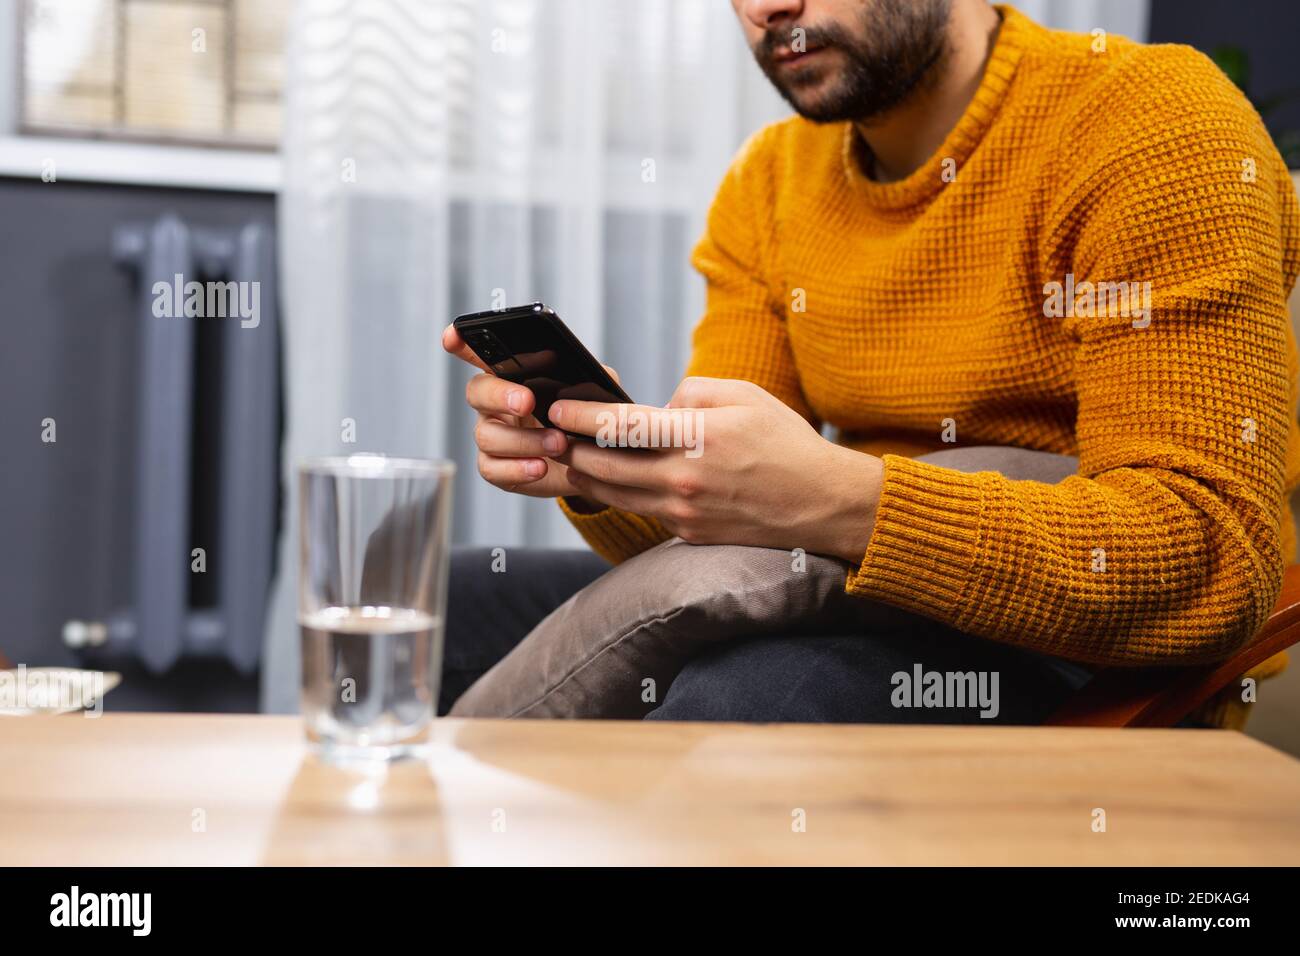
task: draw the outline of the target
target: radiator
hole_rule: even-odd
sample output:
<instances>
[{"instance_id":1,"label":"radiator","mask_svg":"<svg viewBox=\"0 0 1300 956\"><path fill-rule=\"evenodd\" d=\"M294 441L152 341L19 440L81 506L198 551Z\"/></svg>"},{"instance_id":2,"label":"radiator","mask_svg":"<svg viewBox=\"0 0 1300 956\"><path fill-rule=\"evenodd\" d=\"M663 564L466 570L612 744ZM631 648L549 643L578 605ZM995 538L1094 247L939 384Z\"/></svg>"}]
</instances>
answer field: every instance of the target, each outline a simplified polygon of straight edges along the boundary
<instances>
[{"instance_id":1,"label":"radiator","mask_svg":"<svg viewBox=\"0 0 1300 956\"><path fill-rule=\"evenodd\" d=\"M94 658L132 654L154 673L164 672L184 656L223 657L245 674L253 672L259 663L273 564L279 501L280 402L278 321L273 229L255 222L236 229L193 226L170 214L148 224L130 223L117 226L112 238L114 260L137 275L139 337L137 418L139 442L133 477L134 517L130 546L133 580L129 607L107 609L101 620L66 622L64 642ZM162 283L169 288L188 282L257 283L259 312L257 324L232 317L158 315ZM192 465L193 437L201 427L216 439L215 475L195 476ZM215 400L196 401L195 362L219 362L220 376ZM206 503L197 502L193 493L199 476L216 491ZM211 540L193 541L196 524L212 528ZM195 523L195 507L215 507L217 513ZM212 587L194 588L195 574L211 575ZM202 548L205 568L196 572L195 548ZM198 335L198 323L215 323L217 330ZM196 589L209 598L200 606L191 606ZM201 340L215 354L195 354Z\"/></svg>"}]
</instances>

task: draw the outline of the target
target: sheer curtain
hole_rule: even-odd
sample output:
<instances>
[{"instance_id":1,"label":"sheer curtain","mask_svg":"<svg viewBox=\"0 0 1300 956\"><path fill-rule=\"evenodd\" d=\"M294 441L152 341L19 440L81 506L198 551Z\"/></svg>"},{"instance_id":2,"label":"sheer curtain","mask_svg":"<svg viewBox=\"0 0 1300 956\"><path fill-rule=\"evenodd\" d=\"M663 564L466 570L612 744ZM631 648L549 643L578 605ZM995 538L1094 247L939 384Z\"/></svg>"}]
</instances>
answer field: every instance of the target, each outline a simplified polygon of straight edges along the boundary
<instances>
[{"instance_id":1,"label":"sheer curtain","mask_svg":"<svg viewBox=\"0 0 1300 956\"><path fill-rule=\"evenodd\" d=\"M639 401L666 402L684 367L690 329L702 309L703 289L686 262L714 190L737 146L749 132L787 112L750 61L728 3L712 0L299 0L291 27L285 79L284 179L278 224L284 296L287 418L282 474L285 504L278 577L267 634L262 706L269 711L294 711L298 667L295 612L297 517L293 462L306 455L366 452L454 458L459 463L453 525L456 541L496 546L581 544L552 502L504 494L478 480L463 389L469 373L440 350L440 332L456 313L545 299L605 362L621 369L626 387Z\"/></svg>"},{"instance_id":2,"label":"sheer curtain","mask_svg":"<svg viewBox=\"0 0 1300 956\"><path fill-rule=\"evenodd\" d=\"M1012 0L1011 4L1042 25L1086 34L1097 28L1144 42L1148 31L1150 0Z\"/></svg>"},{"instance_id":3,"label":"sheer curtain","mask_svg":"<svg viewBox=\"0 0 1300 956\"><path fill-rule=\"evenodd\" d=\"M579 544L553 503L500 493L477 478L464 385L469 372L440 351L439 333L456 313L543 299L605 360L620 370L629 393L648 404L666 402L685 364L690 329L700 314L704 288L687 263L713 192L734 151L750 132L788 112L750 60L728 2L710 0L297 0L287 55L279 232L285 330L286 433L281 475L285 493L278 577L268 618L262 704L270 712L291 712L297 707L296 567L297 505L293 462L308 455L366 452L454 458L459 464L453 522L455 540L493 546ZM1128 14L1146 2L1040 0L1018 5L1049 25L1145 32Z\"/></svg>"}]
</instances>

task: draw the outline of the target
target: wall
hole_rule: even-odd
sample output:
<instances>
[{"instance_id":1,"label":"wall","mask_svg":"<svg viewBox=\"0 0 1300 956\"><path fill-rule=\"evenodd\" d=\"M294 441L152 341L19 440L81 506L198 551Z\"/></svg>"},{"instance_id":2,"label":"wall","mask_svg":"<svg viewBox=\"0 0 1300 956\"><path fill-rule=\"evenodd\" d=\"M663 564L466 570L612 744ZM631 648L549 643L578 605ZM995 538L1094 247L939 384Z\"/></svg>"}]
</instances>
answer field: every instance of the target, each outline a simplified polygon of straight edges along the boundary
<instances>
[{"instance_id":1,"label":"wall","mask_svg":"<svg viewBox=\"0 0 1300 956\"><path fill-rule=\"evenodd\" d=\"M1249 54L1252 68L1251 94L1258 99L1287 90L1300 90L1300 70L1297 66L1297 54L1300 50L1300 4L1291 0L1152 0L1149 27L1150 43L1186 43L1209 54L1220 45L1239 46ZM1300 128L1300 96L1296 96L1265 118L1271 130Z\"/></svg>"}]
</instances>

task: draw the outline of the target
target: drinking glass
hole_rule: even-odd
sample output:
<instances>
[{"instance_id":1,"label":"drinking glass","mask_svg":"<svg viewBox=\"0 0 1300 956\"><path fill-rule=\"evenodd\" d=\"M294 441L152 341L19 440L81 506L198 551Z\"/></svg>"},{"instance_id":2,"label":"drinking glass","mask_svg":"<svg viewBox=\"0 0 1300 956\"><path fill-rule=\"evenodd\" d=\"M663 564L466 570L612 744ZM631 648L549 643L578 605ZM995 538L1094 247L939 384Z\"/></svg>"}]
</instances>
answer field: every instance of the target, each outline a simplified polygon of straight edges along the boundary
<instances>
[{"instance_id":1,"label":"drinking glass","mask_svg":"<svg viewBox=\"0 0 1300 956\"><path fill-rule=\"evenodd\" d=\"M298 469L300 546L299 605L302 670L302 707L307 737L325 759L391 759L411 754L427 741L439 690L448 567L450 507L454 466L451 462L357 455L305 460Z\"/></svg>"}]
</instances>

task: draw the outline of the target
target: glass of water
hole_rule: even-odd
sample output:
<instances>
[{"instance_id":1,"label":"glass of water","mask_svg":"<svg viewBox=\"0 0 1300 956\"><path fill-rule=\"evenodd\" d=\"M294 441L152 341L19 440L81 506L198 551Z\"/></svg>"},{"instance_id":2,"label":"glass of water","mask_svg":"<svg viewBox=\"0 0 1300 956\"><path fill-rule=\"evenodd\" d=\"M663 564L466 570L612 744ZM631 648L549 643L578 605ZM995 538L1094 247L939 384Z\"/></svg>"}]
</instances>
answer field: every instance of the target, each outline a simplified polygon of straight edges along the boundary
<instances>
[{"instance_id":1,"label":"glass of water","mask_svg":"<svg viewBox=\"0 0 1300 956\"><path fill-rule=\"evenodd\" d=\"M410 754L427 741L438 696L448 569L450 506L454 466L451 462L358 455L347 457L310 459L299 465L299 615L302 667L302 707L308 738L326 759L392 759Z\"/></svg>"}]
</instances>

